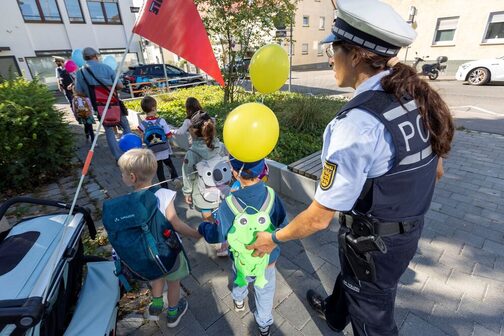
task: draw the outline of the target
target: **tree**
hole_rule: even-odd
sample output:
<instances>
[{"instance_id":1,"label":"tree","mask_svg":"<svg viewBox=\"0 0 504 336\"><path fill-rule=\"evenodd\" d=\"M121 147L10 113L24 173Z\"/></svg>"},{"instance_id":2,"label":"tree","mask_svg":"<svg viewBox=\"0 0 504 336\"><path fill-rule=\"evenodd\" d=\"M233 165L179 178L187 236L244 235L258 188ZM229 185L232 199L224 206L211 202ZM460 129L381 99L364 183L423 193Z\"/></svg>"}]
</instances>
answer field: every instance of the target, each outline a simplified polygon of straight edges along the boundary
<instances>
[{"instance_id":1,"label":"tree","mask_svg":"<svg viewBox=\"0 0 504 336\"><path fill-rule=\"evenodd\" d=\"M207 30L214 43L218 43L222 48L222 52L220 56L221 63L225 65L224 70L225 87L224 98L225 103L233 101L236 90L236 81L239 75L235 69L236 60L246 58L253 51L264 44L272 41L275 27L287 26L294 17L297 0L195 0Z\"/></svg>"}]
</instances>

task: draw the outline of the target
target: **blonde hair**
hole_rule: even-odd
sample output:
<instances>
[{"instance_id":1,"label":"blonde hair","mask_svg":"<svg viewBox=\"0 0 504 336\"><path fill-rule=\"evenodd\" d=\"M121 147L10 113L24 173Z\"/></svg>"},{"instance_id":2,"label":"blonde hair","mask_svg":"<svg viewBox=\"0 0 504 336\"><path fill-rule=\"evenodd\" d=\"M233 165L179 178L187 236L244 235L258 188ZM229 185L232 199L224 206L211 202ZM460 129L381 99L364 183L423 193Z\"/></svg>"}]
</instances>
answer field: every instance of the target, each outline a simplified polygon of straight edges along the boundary
<instances>
[{"instance_id":1,"label":"blonde hair","mask_svg":"<svg viewBox=\"0 0 504 336\"><path fill-rule=\"evenodd\" d=\"M147 149L140 149L131 149L122 155L118 161L118 165L122 172L131 173L135 174L137 178L140 182L147 182L151 181L156 173L157 169L157 162L156 158L154 154L151 150Z\"/></svg>"}]
</instances>

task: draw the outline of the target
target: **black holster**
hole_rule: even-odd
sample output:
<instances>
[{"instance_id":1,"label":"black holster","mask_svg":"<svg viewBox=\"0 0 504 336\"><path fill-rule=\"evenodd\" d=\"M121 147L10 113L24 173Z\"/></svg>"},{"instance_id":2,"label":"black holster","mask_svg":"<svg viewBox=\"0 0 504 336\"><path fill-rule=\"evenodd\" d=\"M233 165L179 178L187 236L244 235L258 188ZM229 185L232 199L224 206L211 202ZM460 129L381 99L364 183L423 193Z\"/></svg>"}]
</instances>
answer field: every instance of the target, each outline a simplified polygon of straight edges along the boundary
<instances>
[{"instance_id":1,"label":"black holster","mask_svg":"<svg viewBox=\"0 0 504 336\"><path fill-rule=\"evenodd\" d=\"M342 232L339 236L339 243L350 266L355 276L358 280L372 282L376 280L376 270L373 258L370 252L379 251L383 253L387 253L387 248L380 236L376 235L374 231L374 224L365 216L361 216L352 214L353 219L352 228L346 227L345 223L342 223ZM353 229L358 227L358 233ZM365 233L364 236L359 234Z\"/></svg>"}]
</instances>

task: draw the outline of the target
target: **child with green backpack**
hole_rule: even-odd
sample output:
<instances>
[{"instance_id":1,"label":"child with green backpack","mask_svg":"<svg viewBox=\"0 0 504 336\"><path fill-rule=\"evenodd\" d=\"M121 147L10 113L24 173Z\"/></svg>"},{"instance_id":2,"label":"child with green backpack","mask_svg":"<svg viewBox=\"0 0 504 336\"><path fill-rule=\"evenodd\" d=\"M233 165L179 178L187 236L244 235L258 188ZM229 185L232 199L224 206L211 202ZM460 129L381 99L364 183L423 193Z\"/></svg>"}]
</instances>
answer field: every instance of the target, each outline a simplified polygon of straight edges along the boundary
<instances>
[{"instance_id":1,"label":"child with green backpack","mask_svg":"<svg viewBox=\"0 0 504 336\"><path fill-rule=\"evenodd\" d=\"M133 187L136 193L153 192L157 200L157 206L159 210L166 218L171 225L160 233L152 232L153 238L163 234L166 238L166 244L175 249L177 253L176 258L171 269L161 278L150 281L152 300L144 316L150 320L159 320L159 316L164 308L162 295L165 281L168 285L168 301L167 324L170 328L176 327L187 310L188 304L185 298L180 298L180 280L186 277L189 273L189 264L182 247L181 241L177 234L197 239L201 238L200 234L181 220L177 215L174 204L176 192L168 189L156 187L150 187L157 169L157 160L152 151L147 149L131 149L122 155L118 162L121 172L123 182L128 186ZM137 214L131 209L131 215L118 216L113 220L107 222L116 222L124 219L125 224ZM130 229L135 225L130 223L129 227L125 225L124 229ZM109 213L113 213L116 208L110 208ZM174 228L174 233L168 228ZM131 207L135 206L133 201ZM121 203L116 205L121 207ZM136 248L131 245L131 249ZM118 257L122 256L118 252Z\"/></svg>"},{"instance_id":2,"label":"child with green backpack","mask_svg":"<svg viewBox=\"0 0 504 336\"><path fill-rule=\"evenodd\" d=\"M275 263L280 254L279 246L269 255L258 257L252 256L253 251L246 249L246 246L252 244L255 240L256 233L260 231L273 231L284 226L288 223L282 202L273 190L260 180L259 175L264 171L265 159L250 163L244 163L230 156L233 176L240 182L240 189L233 192L222 202L215 214L216 225L209 222L201 223L198 230L208 243L217 243L227 240L234 263L233 267L235 279L232 290L235 311L244 311L244 300L248 294L248 283L254 282L256 305L255 319L258 325L260 336L270 335L270 327L273 323L272 309L275 290Z\"/></svg>"}]
</instances>

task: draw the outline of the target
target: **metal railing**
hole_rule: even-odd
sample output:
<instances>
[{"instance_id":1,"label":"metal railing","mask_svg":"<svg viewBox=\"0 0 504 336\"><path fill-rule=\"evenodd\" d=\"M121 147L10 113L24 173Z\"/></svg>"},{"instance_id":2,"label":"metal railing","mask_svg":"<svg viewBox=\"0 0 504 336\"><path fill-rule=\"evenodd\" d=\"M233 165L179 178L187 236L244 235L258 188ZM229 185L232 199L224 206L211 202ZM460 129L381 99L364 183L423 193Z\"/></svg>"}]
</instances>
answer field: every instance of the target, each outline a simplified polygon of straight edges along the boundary
<instances>
[{"instance_id":1,"label":"metal railing","mask_svg":"<svg viewBox=\"0 0 504 336\"><path fill-rule=\"evenodd\" d=\"M128 83L127 87L131 98L148 94L153 94L166 93L178 88L195 86L200 85L207 84L209 80L207 75L193 75L195 76L182 77L165 80L164 78L156 79L149 81L132 83ZM188 83L171 85L170 83L179 81L184 80L190 80L192 79L200 79L200 81L196 81Z\"/></svg>"}]
</instances>

